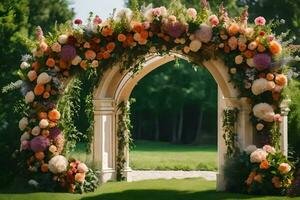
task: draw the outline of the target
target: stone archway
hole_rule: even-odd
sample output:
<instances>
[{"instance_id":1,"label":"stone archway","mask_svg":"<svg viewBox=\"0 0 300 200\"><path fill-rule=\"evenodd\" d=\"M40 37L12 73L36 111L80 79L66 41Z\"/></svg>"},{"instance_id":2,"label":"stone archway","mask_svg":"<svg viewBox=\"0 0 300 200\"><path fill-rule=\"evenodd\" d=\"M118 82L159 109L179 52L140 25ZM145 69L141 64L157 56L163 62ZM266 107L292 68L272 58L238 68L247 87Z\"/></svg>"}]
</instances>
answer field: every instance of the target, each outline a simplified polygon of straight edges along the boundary
<instances>
[{"instance_id":1,"label":"stone archway","mask_svg":"<svg viewBox=\"0 0 300 200\"><path fill-rule=\"evenodd\" d=\"M226 153L226 148L223 137L222 120L223 109L236 108L240 110L237 123L238 145L242 149L253 143L252 138L253 134L252 125L249 121L249 115L251 108L244 98L238 98L238 91L229 81L228 67L225 66L222 60L218 59L199 62L193 58L189 58L176 53L171 53L164 56L155 55L149 56L143 64L142 68L138 73L133 76L132 72L126 71L120 73L119 68L115 66L105 72L101 81L94 93L94 105L95 109L94 114L95 123L94 128L93 155L93 159L97 167L101 169L101 181L104 182L115 179L116 171L117 136L117 115L118 111L117 106L122 101L128 100L133 89L139 80L158 67L175 59L176 56L205 66L214 78L218 85L218 164L217 185L217 190L225 190L225 183L222 170L224 165L224 157ZM130 174L131 170L129 166L129 151L126 149L127 159L125 174L128 182L131 180Z\"/></svg>"}]
</instances>

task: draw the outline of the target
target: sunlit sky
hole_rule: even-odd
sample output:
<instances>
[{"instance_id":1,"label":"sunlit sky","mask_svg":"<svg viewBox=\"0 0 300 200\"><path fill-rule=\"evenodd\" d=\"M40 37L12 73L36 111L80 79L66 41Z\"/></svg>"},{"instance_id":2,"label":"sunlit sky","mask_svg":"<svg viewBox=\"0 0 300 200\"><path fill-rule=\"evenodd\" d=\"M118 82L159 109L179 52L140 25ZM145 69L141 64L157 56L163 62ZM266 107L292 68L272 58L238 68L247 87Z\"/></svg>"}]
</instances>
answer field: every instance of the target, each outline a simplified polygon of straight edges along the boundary
<instances>
[{"instance_id":1,"label":"sunlit sky","mask_svg":"<svg viewBox=\"0 0 300 200\"><path fill-rule=\"evenodd\" d=\"M101 17L100 18L104 19L108 18L113 11L114 7L115 9L119 10L125 6L125 1L123 0L70 0L71 5L69 6L74 9L74 10L76 14L74 19L79 18L85 21L88 17L90 12L92 11L95 15L99 15Z\"/></svg>"}]
</instances>

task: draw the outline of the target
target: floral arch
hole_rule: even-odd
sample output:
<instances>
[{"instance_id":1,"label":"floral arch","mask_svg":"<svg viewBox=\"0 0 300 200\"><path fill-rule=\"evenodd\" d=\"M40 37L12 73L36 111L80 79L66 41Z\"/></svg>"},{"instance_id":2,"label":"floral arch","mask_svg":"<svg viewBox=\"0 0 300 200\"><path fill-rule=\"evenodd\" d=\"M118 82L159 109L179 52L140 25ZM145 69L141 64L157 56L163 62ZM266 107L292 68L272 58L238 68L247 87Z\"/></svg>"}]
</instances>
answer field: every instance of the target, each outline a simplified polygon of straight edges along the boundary
<instances>
[{"instance_id":1,"label":"floral arch","mask_svg":"<svg viewBox=\"0 0 300 200\"><path fill-rule=\"evenodd\" d=\"M24 168L28 170L31 184L38 185L42 188L42 183L52 184L54 188L63 188L75 192L91 191L95 186L96 179L92 170L78 160L67 160L63 155L64 144L63 125L59 119L64 115L57 107L57 103L77 75L84 72L88 74L93 86L90 91L94 93L94 137L92 146L94 163L101 172L101 180L106 181L115 178L122 179L129 177L128 156L129 129L127 100L136 82L155 68L173 59L175 55L203 65L211 72L219 86L218 111L218 126L219 166L218 189L224 190L227 182L223 176L224 159L240 156L248 145L255 144L262 148L255 149L253 145L246 149L248 160L252 167L246 177L240 177L243 187L249 191L258 184L259 188L264 187L263 176L266 183L272 186L270 193L281 193L287 189L292 179L292 164L280 153L280 149L287 153L287 101L282 101L285 97L282 92L287 83L285 58L294 53L294 49L288 48L282 37L275 37L272 31L273 23L266 24L264 17L255 18L255 24L248 23L248 14L246 9L238 18L230 18L222 5L216 15L204 6L199 12L192 8L187 9L180 4L173 4L168 10L164 7L146 9L142 12L136 8L122 10L112 17L104 21L97 16L91 17L85 26L79 18L70 24L61 27L54 33L44 36L41 28L37 28L37 40L33 42L32 56L24 56L20 71L21 80L17 83L22 88L27 106L19 125L22 132L20 149ZM277 161L271 163L268 159ZM264 163L264 168L259 167Z\"/></svg>"}]
</instances>

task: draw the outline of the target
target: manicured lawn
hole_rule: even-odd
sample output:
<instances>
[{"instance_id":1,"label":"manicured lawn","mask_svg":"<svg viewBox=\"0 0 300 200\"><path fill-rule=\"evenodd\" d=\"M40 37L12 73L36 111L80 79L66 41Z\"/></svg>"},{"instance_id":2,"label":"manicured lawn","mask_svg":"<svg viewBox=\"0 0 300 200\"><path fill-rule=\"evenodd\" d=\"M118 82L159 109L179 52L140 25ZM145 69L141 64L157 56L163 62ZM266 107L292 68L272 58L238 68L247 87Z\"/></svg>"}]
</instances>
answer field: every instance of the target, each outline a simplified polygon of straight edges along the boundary
<instances>
[{"instance_id":1,"label":"manicured lawn","mask_svg":"<svg viewBox=\"0 0 300 200\"><path fill-rule=\"evenodd\" d=\"M285 197L278 197L264 196L256 197L247 195L218 192L215 191L215 181L206 181L202 179L187 179L177 180L173 179L171 180L152 180L128 183L124 182L115 182L107 183L98 188L94 193L84 194L83 195L62 193L18 193L11 191L0 192L0 200L234 200L238 199L261 200L276 200L289 199ZM300 198L292 198L295 199L300 200Z\"/></svg>"},{"instance_id":2,"label":"manicured lawn","mask_svg":"<svg viewBox=\"0 0 300 200\"><path fill-rule=\"evenodd\" d=\"M161 142L143 141L134 141L136 146L130 153L130 165L133 169L156 170L208 170L212 171L217 170L217 146L204 146L182 145L178 145Z\"/></svg>"}]
</instances>

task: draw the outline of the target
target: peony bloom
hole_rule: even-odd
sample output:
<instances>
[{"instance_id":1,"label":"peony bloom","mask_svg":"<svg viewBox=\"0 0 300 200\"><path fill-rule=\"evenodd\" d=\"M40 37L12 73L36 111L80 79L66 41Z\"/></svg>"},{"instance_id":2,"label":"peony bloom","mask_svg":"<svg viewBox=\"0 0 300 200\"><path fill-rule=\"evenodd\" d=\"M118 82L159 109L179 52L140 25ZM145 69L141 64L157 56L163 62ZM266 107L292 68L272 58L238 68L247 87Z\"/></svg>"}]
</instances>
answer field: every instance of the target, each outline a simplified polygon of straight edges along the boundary
<instances>
[{"instance_id":1,"label":"peony bloom","mask_svg":"<svg viewBox=\"0 0 300 200\"><path fill-rule=\"evenodd\" d=\"M257 147L254 145L251 145L247 146L247 147L244 151L248 154L250 154L256 150L257 150Z\"/></svg>"},{"instance_id":2,"label":"peony bloom","mask_svg":"<svg viewBox=\"0 0 300 200\"><path fill-rule=\"evenodd\" d=\"M228 43L229 46L231 50L235 50L237 48L238 44L238 39L234 36L233 36L229 38Z\"/></svg>"},{"instance_id":3,"label":"peony bloom","mask_svg":"<svg viewBox=\"0 0 300 200\"><path fill-rule=\"evenodd\" d=\"M210 15L208 19L212 27L214 27L218 25L219 24L219 20L217 16L215 15L211 15L211 17Z\"/></svg>"},{"instance_id":4,"label":"peony bloom","mask_svg":"<svg viewBox=\"0 0 300 200\"><path fill-rule=\"evenodd\" d=\"M74 59L72 61L72 65L76 66L77 65L82 61L82 58L80 56L76 55Z\"/></svg>"},{"instance_id":5,"label":"peony bloom","mask_svg":"<svg viewBox=\"0 0 300 200\"><path fill-rule=\"evenodd\" d=\"M254 116L267 122L273 122L274 119L273 118L275 114L272 106L266 103L258 103L260 104L256 104L253 108L253 112Z\"/></svg>"},{"instance_id":6,"label":"peony bloom","mask_svg":"<svg viewBox=\"0 0 300 200\"><path fill-rule=\"evenodd\" d=\"M190 50L194 52L196 52L201 48L202 44L199 40L195 40L191 41L191 42L189 46Z\"/></svg>"},{"instance_id":7,"label":"peony bloom","mask_svg":"<svg viewBox=\"0 0 300 200\"><path fill-rule=\"evenodd\" d=\"M187 14L190 18L195 19L196 19L197 15L197 12L195 8L190 8L187 10Z\"/></svg>"},{"instance_id":8,"label":"peony bloom","mask_svg":"<svg viewBox=\"0 0 300 200\"><path fill-rule=\"evenodd\" d=\"M49 144L49 139L42 136L36 136L38 137L34 137L30 142L30 147L32 151L37 152L42 151L42 152L46 150L48 148Z\"/></svg>"},{"instance_id":9,"label":"peony bloom","mask_svg":"<svg viewBox=\"0 0 300 200\"><path fill-rule=\"evenodd\" d=\"M58 110L54 109L49 112L48 113L48 117L50 120L55 122L56 121L60 119L60 114Z\"/></svg>"},{"instance_id":10,"label":"peony bloom","mask_svg":"<svg viewBox=\"0 0 300 200\"><path fill-rule=\"evenodd\" d=\"M58 38L58 42L61 44L66 44L68 40L68 36L64 34L62 36L61 34Z\"/></svg>"},{"instance_id":11,"label":"peony bloom","mask_svg":"<svg viewBox=\"0 0 300 200\"><path fill-rule=\"evenodd\" d=\"M79 163L77 167L78 172L83 173L87 173L89 169L88 168L85 163Z\"/></svg>"},{"instance_id":12,"label":"peony bloom","mask_svg":"<svg viewBox=\"0 0 300 200\"><path fill-rule=\"evenodd\" d=\"M28 118L27 117L23 117L19 122L19 129L22 131L27 127L29 122L28 123Z\"/></svg>"},{"instance_id":13,"label":"peony bloom","mask_svg":"<svg viewBox=\"0 0 300 200\"><path fill-rule=\"evenodd\" d=\"M163 21L162 30L169 35L175 38L177 38L181 36L187 29L187 25L182 23L178 21L176 21L176 17L174 16L169 16L168 20L165 20Z\"/></svg>"},{"instance_id":14,"label":"peony bloom","mask_svg":"<svg viewBox=\"0 0 300 200\"><path fill-rule=\"evenodd\" d=\"M96 53L92 50L87 50L85 53L85 55L86 59L90 60L94 60L96 57Z\"/></svg>"},{"instance_id":15,"label":"peony bloom","mask_svg":"<svg viewBox=\"0 0 300 200\"><path fill-rule=\"evenodd\" d=\"M286 76L283 74L278 74L277 76L276 74L275 80L276 84L282 87L286 86L288 81Z\"/></svg>"},{"instance_id":16,"label":"peony bloom","mask_svg":"<svg viewBox=\"0 0 300 200\"><path fill-rule=\"evenodd\" d=\"M34 91L30 91L26 93L25 97L25 101L26 103L30 103L34 101L35 96L33 92Z\"/></svg>"},{"instance_id":17,"label":"peony bloom","mask_svg":"<svg viewBox=\"0 0 300 200\"><path fill-rule=\"evenodd\" d=\"M39 135L41 130L39 126L35 126L31 131L31 134L35 136L38 136Z\"/></svg>"},{"instance_id":18,"label":"peony bloom","mask_svg":"<svg viewBox=\"0 0 300 200\"><path fill-rule=\"evenodd\" d=\"M126 40L126 35L122 34L118 34L118 38L117 36L119 42L125 42Z\"/></svg>"},{"instance_id":19,"label":"peony bloom","mask_svg":"<svg viewBox=\"0 0 300 200\"><path fill-rule=\"evenodd\" d=\"M260 163L265 160L266 160L268 153L262 149L258 149L256 150L250 154L250 159L251 163Z\"/></svg>"},{"instance_id":20,"label":"peony bloom","mask_svg":"<svg viewBox=\"0 0 300 200\"><path fill-rule=\"evenodd\" d=\"M59 174L67 171L68 162L66 158L64 156L60 155L57 155L50 159L50 160L48 164L49 169L52 173L57 174Z\"/></svg>"},{"instance_id":21,"label":"peony bloom","mask_svg":"<svg viewBox=\"0 0 300 200\"><path fill-rule=\"evenodd\" d=\"M258 70L264 70L269 68L271 63L271 58L268 54L262 53L260 54L256 54L253 59L255 67Z\"/></svg>"},{"instance_id":22,"label":"peony bloom","mask_svg":"<svg viewBox=\"0 0 300 200\"><path fill-rule=\"evenodd\" d=\"M85 180L85 174L83 173L76 173L75 176L75 181L81 184L83 184Z\"/></svg>"},{"instance_id":23,"label":"peony bloom","mask_svg":"<svg viewBox=\"0 0 300 200\"><path fill-rule=\"evenodd\" d=\"M36 71L32 70L27 73L27 77L28 77L30 81L34 81L37 77L37 75Z\"/></svg>"},{"instance_id":24,"label":"peony bloom","mask_svg":"<svg viewBox=\"0 0 300 200\"><path fill-rule=\"evenodd\" d=\"M260 169L268 169L270 166L269 162L267 160L263 160L265 161L262 161L260 165Z\"/></svg>"},{"instance_id":25,"label":"peony bloom","mask_svg":"<svg viewBox=\"0 0 300 200\"><path fill-rule=\"evenodd\" d=\"M266 23L266 21L264 17L260 16L258 17L254 20L254 21L256 25L260 26L264 26Z\"/></svg>"},{"instance_id":26,"label":"peony bloom","mask_svg":"<svg viewBox=\"0 0 300 200\"><path fill-rule=\"evenodd\" d=\"M278 168L278 170L279 170L281 174L286 174L291 171L291 166L287 163L281 163Z\"/></svg>"},{"instance_id":27,"label":"peony bloom","mask_svg":"<svg viewBox=\"0 0 300 200\"><path fill-rule=\"evenodd\" d=\"M42 119L39 124L39 127L43 129L47 128L49 125L49 123L47 119Z\"/></svg>"},{"instance_id":28,"label":"peony bloom","mask_svg":"<svg viewBox=\"0 0 300 200\"><path fill-rule=\"evenodd\" d=\"M263 130L264 126L262 123L258 123L256 126L257 131L259 131Z\"/></svg>"},{"instance_id":29,"label":"peony bloom","mask_svg":"<svg viewBox=\"0 0 300 200\"><path fill-rule=\"evenodd\" d=\"M272 40L274 41L271 41L269 44L269 48L272 54L275 55L280 54L282 51L282 47L280 43L276 41Z\"/></svg>"},{"instance_id":30,"label":"peony bloom","mask_svg":"<svg viewBox=\"0 0 300 200\"><path fill-rule=\"evenodd\" d=\"M202 24L199 26L199 30L196 31L195 34L196 39L200 40L202 42L207 43L211 41L212 37L212 28L206 24Z\"/></svg>"},{"instance_id":31,"label":"peony bloom","mask_svg":"<svg viewBox=\"0 0 300 200\"><path fill-rule=\"evenodd\" d=\"M260 79L256 79L253 83L251 89L253 94L255 95L259 95L264 92L267 91L267 86L268 82L267 80L263 78L258 78Z\"/></svg>"},{"instance_id":32,"label":"peony bloom","mask_svg":"<svg viewBox=\"0 0 300 200\"><path fill-rule=\"evenodd\" d=\"M72 61L76 56L76 48L75 50L74 46L70 45L64 45L61 50L60 55L61 59L65 61Z\"/></svg>"},{"instance_id":33,"label":"peony bloom","mask_svg":"<svg viewBox=\"0 0 300 200\"><path fill-rule=\"evenodd\" d=\"M44 72L40 74L37 79L37 84L46 84L50 82L52 78L53 77L49 76L46 72Z\"/></svg>"},{"instance_id":34,"label":"peony bloom","mask_svg":"<svg viewBox=\"0 0 300 200\"><path fill-rule=\"evenodd\" d=\"M276 152L275 148L269 145L265 145L263 146L263 150L264 150L268 153L274 154Z\"/></svg>"},{"instance_id":35,"label":"peony bloom","mask_svg":"<svg viewBox=\"0 0 300 200\"><path fill-rule=\"evenodd\" d=\"M30 64L24 61L20 64L20 68L24 70L25 69L29 68L30 66Z\"/></svg>"}]
</instances>

